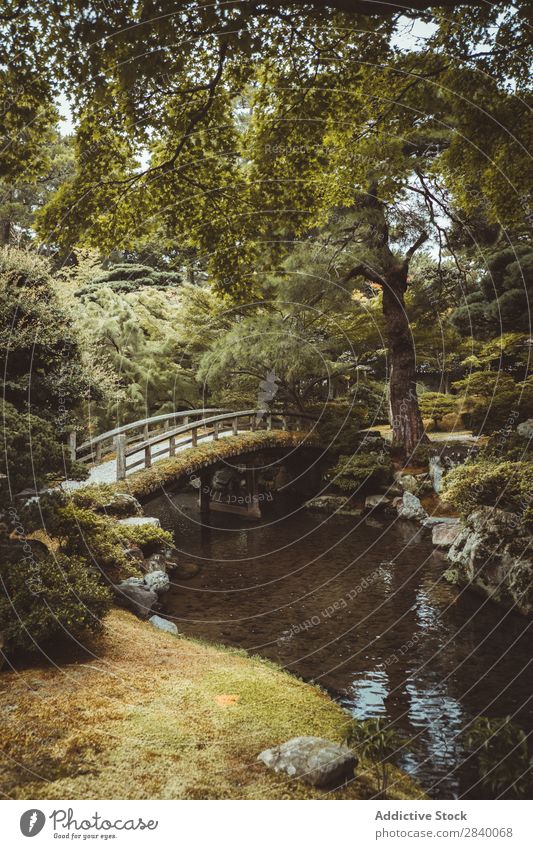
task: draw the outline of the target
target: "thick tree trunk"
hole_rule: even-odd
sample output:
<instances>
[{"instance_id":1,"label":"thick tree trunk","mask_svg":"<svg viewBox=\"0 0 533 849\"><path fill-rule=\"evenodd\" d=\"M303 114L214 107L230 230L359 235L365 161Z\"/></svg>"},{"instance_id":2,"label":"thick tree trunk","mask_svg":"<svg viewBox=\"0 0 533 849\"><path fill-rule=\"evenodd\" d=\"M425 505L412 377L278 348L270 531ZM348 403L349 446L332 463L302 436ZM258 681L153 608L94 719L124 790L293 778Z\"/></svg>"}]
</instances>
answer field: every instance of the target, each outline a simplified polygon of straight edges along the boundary
<instances>
[{"instance_id":1,"label":"thick tree trunk","mask_svg":"<svg viewBox=\"0 0 533 849\"><path fill-rule=\"evenodd\" d=\"M406 270L398 269L387 275L386 283L383 287L383 311L385 319L390 362L390 412L394 443L404 449L406 454L410 454L421 443L427 441L419 408L416 390L416 359L412 335L404 304L404 293L406 289Z\"/></svg>"}]
</instances>

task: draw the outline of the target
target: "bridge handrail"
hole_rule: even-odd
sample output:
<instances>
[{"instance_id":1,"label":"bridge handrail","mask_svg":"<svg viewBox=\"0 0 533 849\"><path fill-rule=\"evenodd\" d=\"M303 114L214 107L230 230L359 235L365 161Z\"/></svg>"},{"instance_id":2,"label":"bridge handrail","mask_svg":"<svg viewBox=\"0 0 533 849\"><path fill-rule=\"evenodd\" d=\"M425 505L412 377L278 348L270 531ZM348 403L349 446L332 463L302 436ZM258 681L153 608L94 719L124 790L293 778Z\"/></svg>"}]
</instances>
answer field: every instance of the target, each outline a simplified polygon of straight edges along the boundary
<instances>
[{"instance_id":1,"label":"bridge handrail","mask_svg":"<svg viewBox=\"0 0 533 849\"><path fill-rule=\"evenodd\" d=\"M267 430L272 430L272 418L280 418L283 422L283 428L287 429L287 418L306 419L316 421L316 417L309 414L291 411L260 411L254 409L237 411L227 411L218 415L196 420L163 432L127 448L125 434L118 434L115 441L116 449L116 468L117 480L122 480L126 478L128 471L138 467L150 468L154 459L166 454L170 457L175 455L177 446L174 437L189 433L191 438L183 440L178 444L182 447L190 442L192 446L196 446L198 441L198 431L213 425L213 430L204 434L216 440L220 437L218 425L223 422L231 422L234 435L238 433L238 419L243 418L250 418L250 430L259 429L264 424ZM162 443L169 443L161 450L152 454L152 448ZM140 454L145 455L129 464L127 459ZM256 419L261 412L261 420Z\"/></svg>"},{"instance_id":2,"label":"bridge handrail","mask_svg":"<svg viewBox=\"0 0 533 849\"><path fill-rule=\"evenodd\" d=\"M125 450L125 458L129 457L147 448L150 448L175 436L209 425L250 416L256 416L258 412L257 408L240 411L228 411L222 414L210 417L183 425L158 434L142 442L131 446ZM290 411L266 411L265 417L270 416L280 418L287 417L314 419L316 418L309 414Z\"/></svg>"},{"instance_id":3,"label":"bridge handrail","mask_svg":"<svg viewBox=\"0 0 533 849\"><path fill-rule=\"evenodd\" d=\"M189 416L213 412L223 411L225 408L207 408L203 409L193 409L163 414L139 420L135 422L124 425L94 436L76 448L77 453L95 446L99 443L106 441L129 431L148 426L155 423L167 421L173 418L181 418Z\"/></svg>"}]
</instances>

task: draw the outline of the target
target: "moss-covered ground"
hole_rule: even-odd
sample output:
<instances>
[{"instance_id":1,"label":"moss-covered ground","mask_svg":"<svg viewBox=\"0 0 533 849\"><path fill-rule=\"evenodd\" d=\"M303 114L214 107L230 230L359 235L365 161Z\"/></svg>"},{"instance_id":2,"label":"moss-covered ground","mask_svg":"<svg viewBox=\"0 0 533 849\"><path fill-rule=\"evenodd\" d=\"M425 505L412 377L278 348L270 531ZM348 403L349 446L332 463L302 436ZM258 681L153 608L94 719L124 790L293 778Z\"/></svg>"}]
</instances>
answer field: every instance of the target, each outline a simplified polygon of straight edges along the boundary
<instances>
[{"instance_id":1,"label":"moss-covered ground","mask_svg":"<svg viewBox=\"0 0 533 849\"><path fill-rule=\"evenodd\" d=\"M350 718L324 693L268 663L242 653L163 633L123 611L114 610L107 619L106 631L93 648L94 654L54 663L37 662L16 670L5 669L0 674L0 713L2 717L2 739L0 761L0 789L4 798L29 799L179 798L184 799L284 799L323 798L329 796L302 783L272 773L256 760L259 751L298 735L316 735L342 742ZM362 763L353 782L331 795L336 798L370 798L377 792L373 774ZM391 798L420 798L423 794L410 779L395 769L389 793Z\"/></svg>"}]
</instances>

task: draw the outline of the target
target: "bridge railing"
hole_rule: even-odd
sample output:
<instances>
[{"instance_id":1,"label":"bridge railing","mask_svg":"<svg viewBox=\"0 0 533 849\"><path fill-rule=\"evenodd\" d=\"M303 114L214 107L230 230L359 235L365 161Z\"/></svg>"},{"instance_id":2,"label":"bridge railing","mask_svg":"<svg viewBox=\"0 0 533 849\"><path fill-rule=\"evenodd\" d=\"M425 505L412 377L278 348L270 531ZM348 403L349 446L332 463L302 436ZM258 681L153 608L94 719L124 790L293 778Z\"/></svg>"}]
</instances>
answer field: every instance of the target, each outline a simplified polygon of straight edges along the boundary
<instances>
[{"instance_id":1,"label":"bridge railing","mask_svg":"<svg viewBox=\"0 0 533 849\"><path fill-rule=\"evenodd\" d=\"M224 408L206 408L171 412L151 417L118 427L92 437L80 445L76 446L76 433L72 432L69 436L69 448L71 458L82 462L93 463L100 463L105 454L115 450L117 438L124 437L124 445L131 445L140 444L149 438L151 434L169 431L172 422L181 421L185 426L192 420L201 419L210 413L214 414L224 412Z\"/></svg>"},{"instance_id":2,"label":"bridge railing","mask_svg":"<svg viewBox=\"0 0 533 849\"><path fill-rule=\"evenodd\" d=\"M196 419L162 432L137 444L128 447L125 434L118 434L115 439L117 470L117 480L122 480L134 469L151 467L153 462L165 456L172 457L180 450L189 445L196 446L199 440L210 439L216 440L227 432L234 435L247 430L252 431L263 429L270 430L274 429L291 430L292 422L297 426L293 429L305 430L314 417L307 414L294 412L262 412L253 409L235 412L227 412L201 419Z\"/></svg>"}]
</instances>

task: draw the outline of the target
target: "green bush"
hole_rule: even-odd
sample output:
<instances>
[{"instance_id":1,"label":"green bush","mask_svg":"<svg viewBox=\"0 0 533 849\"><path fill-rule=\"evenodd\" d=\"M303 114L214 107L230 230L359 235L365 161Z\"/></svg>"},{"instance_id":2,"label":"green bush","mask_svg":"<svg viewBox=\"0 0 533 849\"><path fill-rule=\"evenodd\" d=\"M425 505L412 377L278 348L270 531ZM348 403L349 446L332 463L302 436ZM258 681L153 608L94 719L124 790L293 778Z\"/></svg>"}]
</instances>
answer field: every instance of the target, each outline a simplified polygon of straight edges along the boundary
<instances>
[{"instance_id":1,"label":"green bush","mask_svg":"<svg viewBox=\"0 0 533 849\"><path fill-rule=\"evenodd\" d=\"M510 717L492 719L487 717L478 717L467 729L464 736L466 747L477 758L480 781L493 795L509 797L529 798L533 787L533 766L528 749L528 737L522 728L511 721Z\"/></svg>"},{"instance_id":2,"label":"green bush","mask_svg":"<svg viewBox=\"0 0 533 849\"><path fill-rule=\"evenodd\" d=\"M419 399L419 405L422 416L432 419L436 431L443 417L456 411L457 405L457 399L453 396L436 392L424 392Z\"/></svg>"},{"instance_id":3,"label":"green bush","mask_svg":"<svg viewBox=\"0 0 533 849\"><path fill-rule=\"evenodd\" d=\"M57 555L38 560L27 558L21 561L0 563L1 588L0 593L0 617L6 652L24 650L33 652L57 640L65 641L65 636L80 641L89 633L98 633L102 628L102 619L111 607L111 596L109 590L101 585L96 575L88 569L86 563L80 559Z\"/></svg>"},{"instance_id":4,"label":"green bush","mask_svg":"<svg viewBox=\"0 0 533 849\"><path fill-rule=\"evenodd\" d=\"M392 465L389 457L380 453L374 452L343 455L338 458L337 463L327 471L327 479L336 487L342 490L354 493L358 490L366 490L389 483L392 478Z\"/></svg>"},{"instance_id":5,"label":"green bush","mask_svg":"<svg viewBox=\"0 0 533 849\"><path fill-rule=\"evenodd\" d=\"M489 458L461 465L451 470L445 477L443 498L460 510L463 515L467 515L479 506L494 506L517 513L522 516L525 524L529 526L533 517L532 509L533 499L533 460L495 462Z\"/></svg>"},{"instance_id":6,"label":"green bush","mask_svg":"<svg viewBox=\"0 0 533 849\"><path fill-rule=\"evenodd\" d=\"M59 540L61 552L69 556L81 556L95 564L113 580L134 574L136 570L125 554L125 548L132 545L139 545L145 553L150 553L161 544L172 545L173 539L171 533L153 525L122 525L112 518L79 506L73 501L69 501L53 513L47 528L49 533Z\"/></svg>"},{"instance_id":7,"label":"green bush","mask_svg":"<svg viewBox=\"0 0 533 849\"><path fill-rule=\"evenodd\" d=\"M452 384L460 392L463 408L461 416L464 426L483 434L489 434L507 427L514 420L524 420L533 416L533 382L531 378L518 383L508 374L501 372L478 371L471 374L466 378Z\"/></svg>"}]
</instances>

